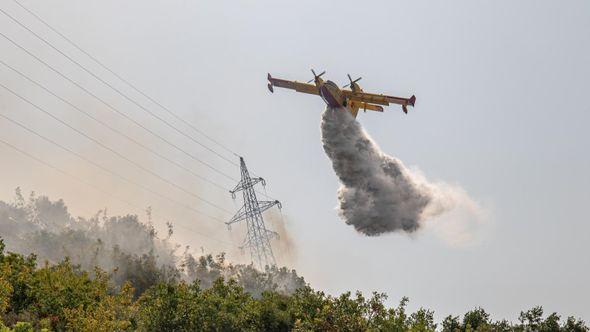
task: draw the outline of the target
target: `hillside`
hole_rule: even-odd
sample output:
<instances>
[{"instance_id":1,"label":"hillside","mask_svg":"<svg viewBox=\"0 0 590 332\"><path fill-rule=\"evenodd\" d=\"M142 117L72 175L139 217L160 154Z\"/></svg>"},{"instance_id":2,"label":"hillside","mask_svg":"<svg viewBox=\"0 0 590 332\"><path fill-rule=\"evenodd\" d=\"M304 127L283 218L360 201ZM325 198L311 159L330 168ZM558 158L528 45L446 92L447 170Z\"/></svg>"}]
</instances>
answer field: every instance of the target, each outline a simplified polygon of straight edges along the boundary
<instances>
[{"instance_id":1,"label":"hillside","mask_svg":"<svg viewBox=\"0 0 590 332\"><path fill-rule=\"evenodd\" d=\"M18 189L13 203L0 202L0 298L1 331L59 330L94 331L135 330L144 331L368 331L589 331L584 321L554 313L546 316L540 306L521 312L519 322L493 321L484 309L477 307L461 316L449 316L441 322L434 322L434 311L423 309L410 313L405 310L409 299L403 298L397 307L389 308L384 305L386 294L374 293L369 296L350 292L334 297L313 289L293 270L273 267L261 272L248 265L235 265L226 261L224 255L194 257L171 242L172 224L166 237L160 238L149 222L141 223L137 216L108 216L104 210L89 219L71 217L63 200L53 201L46 197L31 194L27 201Z\"/></svg>"}]
</instances>

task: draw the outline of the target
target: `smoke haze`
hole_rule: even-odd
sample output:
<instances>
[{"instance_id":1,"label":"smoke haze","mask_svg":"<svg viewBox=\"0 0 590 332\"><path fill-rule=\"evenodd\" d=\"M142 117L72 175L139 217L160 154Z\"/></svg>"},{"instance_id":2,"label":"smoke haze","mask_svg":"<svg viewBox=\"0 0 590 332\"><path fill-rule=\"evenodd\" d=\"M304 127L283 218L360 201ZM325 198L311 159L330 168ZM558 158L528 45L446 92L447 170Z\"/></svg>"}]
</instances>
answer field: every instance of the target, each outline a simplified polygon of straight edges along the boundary
<instances>
[{"instance_id":1,"label":"smoke haze","mask_svg":"<svg viewBox=\"0 0 590 332\"><path fill-rule=\"evenodd\" d=\"M174 232L172 223L167 223L167 232L160 236L152 224L152 211L149 207L146 212L146 221L142 223L137 215L110 216L106 210L101 210L90 218L75 218L70 215L68 208L63 200L52 201L47 196L38 196L33 192L26 199L17 187L14 202L10 203L0 201L0 237L6 245L7 250L25 255L36 254L41 265L45 262L56 263L67 258L82 269L92 273L96 266L107 272L116 286L120 287L127 281L131 282L138 294L155 283L164 281L171 282L182 280L190 282L198 279L203 288L209 288L217 278L233 279L255 296L260 296L264 290L274 289L284 293L290 293L305 285L305 281L293 270L285 268L271 267L264 271L257 270L250 264L234 264L228 261L224 253L214 256L204 253L195 257L187 246L182 252L179 245L170 240Z\"/></svg>"},{"instance_id":2,"label":"smoke haze","mask_svg":"<svg viewBox=\"0 0 590 332\"><path fill-rule=\"evenodd\" d=\"M289 229L290 219L281 212L274 209L272 209L264 214L266 224L270 230L275 231L279 236L279 238L271 242L275 256L278 265L292 266L296 266L297 260L297 251L296 242Z\"/></svg>"},{"instance_id":3,"label":"smoke haze","mask_svg":"<svg viewBox=\"0 0 590 332\"><path fill-rule=\"evenodd\" d=\"M321 126L323 146L342 185L338 191L338 211L341 218L363 235L375 236L391 232L400 232L412 233L423 227L424 221L440 217L457 208L461 210L460 214L468 214L467 218L476 217L479 213L479 207L469 197L463 189L443 183L431 183L418 171L408 169L400 160L384 154L348 111L340 108L336 109L327 108L322 116ZM446 222L453 230L442 236L450 241L459 234L458 242L467 242L469 231L465 230L464 223L455 220Z\"/></svg>"}]
</instances>

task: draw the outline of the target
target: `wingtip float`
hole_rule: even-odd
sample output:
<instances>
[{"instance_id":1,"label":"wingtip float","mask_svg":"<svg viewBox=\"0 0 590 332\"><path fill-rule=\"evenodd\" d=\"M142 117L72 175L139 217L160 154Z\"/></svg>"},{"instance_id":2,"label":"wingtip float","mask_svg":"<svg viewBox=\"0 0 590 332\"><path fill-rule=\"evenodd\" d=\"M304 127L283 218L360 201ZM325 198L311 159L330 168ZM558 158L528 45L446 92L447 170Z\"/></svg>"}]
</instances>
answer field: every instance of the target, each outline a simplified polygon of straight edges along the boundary
<instances>
[{"instance_id":1,"label":"wingtip float","mask_svg":"<svg viewBox=\"0 0 590 332\"><path fill-rule=\"evenodd\" d=\"M329 80L325 81L321 78L325 73L325 71L317 75L313 68L312 71L314 78L306 83L275 78L269 73L267 77L269 82L267 86L270 92L274 94L274 87L280 87L294 90L298 92L316 95L320 96L329 107L346 107L355 118L359 110L383 112L383 106L388 106L391 104L397 104L402 106L403 112L407 114L408 110L407 107L415 105L416 98L413 94L410 98L404 98L391 96L380 94L367 93L363 91L357 82L361 80L360 77L354 80L350 75L347 75L350 83L341 88L332 81Z\"/></svg>"}]
</instances>

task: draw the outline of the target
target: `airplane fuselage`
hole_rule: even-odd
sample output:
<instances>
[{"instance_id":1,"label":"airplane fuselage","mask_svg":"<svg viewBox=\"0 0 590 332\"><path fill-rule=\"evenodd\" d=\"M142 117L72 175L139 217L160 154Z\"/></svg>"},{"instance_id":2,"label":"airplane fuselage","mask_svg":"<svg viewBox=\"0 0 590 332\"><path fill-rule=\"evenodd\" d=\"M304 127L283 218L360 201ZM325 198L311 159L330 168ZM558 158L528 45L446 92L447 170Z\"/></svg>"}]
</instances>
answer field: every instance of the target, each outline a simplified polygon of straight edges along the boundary
<instances>
[{"instance_id":1,"label":"airplane fuselage","mask_svg":"<svg viewBox=\"0 0 590 332\"><path fill-rule=\"evenodd\" d=\"M340 107L347 106L346 101L339 87L333 82L328 80L328 81L319 83L320 96L328 106L333 107Z\"/></svg>"}]
</instances>

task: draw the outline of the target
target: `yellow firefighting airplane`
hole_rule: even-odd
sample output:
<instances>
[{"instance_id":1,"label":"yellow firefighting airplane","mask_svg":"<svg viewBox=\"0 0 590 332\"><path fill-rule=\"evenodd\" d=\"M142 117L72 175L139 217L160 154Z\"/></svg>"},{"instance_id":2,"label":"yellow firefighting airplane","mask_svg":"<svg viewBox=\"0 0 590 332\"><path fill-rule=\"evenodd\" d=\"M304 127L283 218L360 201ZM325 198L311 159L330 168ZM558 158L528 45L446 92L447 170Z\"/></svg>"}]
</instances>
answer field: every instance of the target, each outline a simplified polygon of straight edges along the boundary
<instances>
[{"instance_id":1,"label":"yellow firefighting airplane","mask_svg":"<svg viewBox=\"0 0 590 332\"><path fill-rule=\"evenodd\" d=\"M325 81L320 77L325 74L325 71L317 75L313 69L311 69L315 78L305 83L274 78L268 73L268 88L271 93L275 91L273 87L278 87L292 89L298 92L320 95L329 107L347 107L356 119L359 109L383 112L383 107L379 105L387 106L391 103L401 105L404 113L408 114L407 106L414 106L416 98L414 95L409 98L403 98L390 96L379 94L365 93L357 83L361 78L354 80L348 75L350 83L346 85L341 89L332 80ZM351 91L343 89L350 86ZM315 84L308 84L315 81Z\"/></svg>"}]
</instances>

